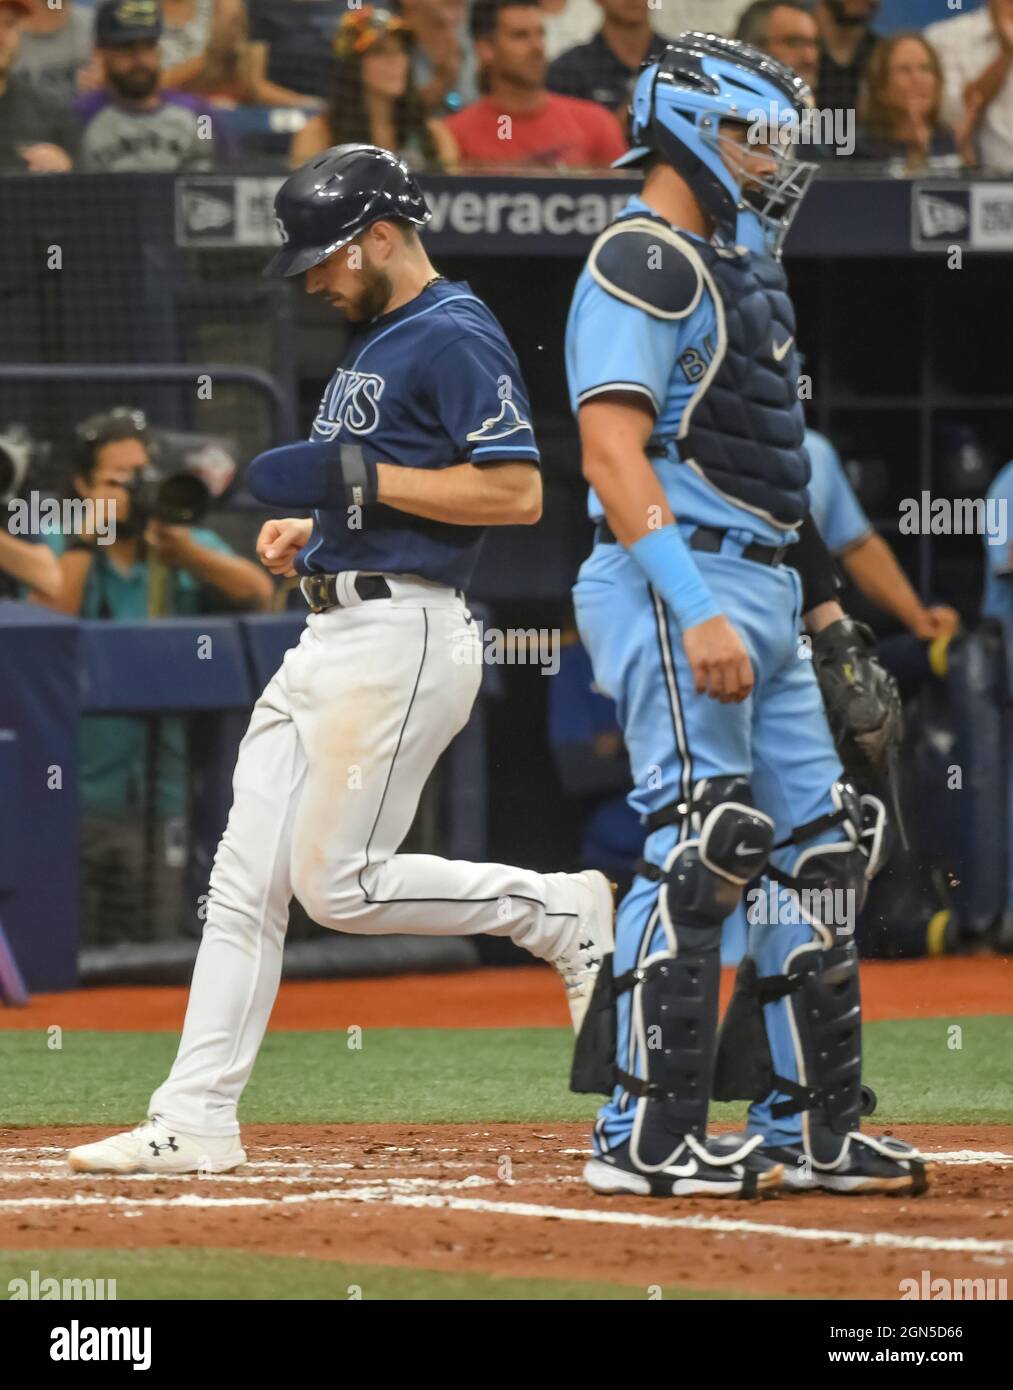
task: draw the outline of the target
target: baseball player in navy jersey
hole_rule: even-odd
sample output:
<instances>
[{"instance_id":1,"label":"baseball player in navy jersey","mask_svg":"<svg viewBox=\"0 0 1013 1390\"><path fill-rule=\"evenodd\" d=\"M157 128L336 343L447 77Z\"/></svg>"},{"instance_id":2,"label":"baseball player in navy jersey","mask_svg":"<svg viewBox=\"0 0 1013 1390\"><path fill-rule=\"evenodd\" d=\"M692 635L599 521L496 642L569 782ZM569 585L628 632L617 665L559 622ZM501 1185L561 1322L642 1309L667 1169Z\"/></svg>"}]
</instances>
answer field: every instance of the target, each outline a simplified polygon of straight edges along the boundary
<instances>
[{"instance_id":1,"label":"baseball player in navy jersey","mask_svg":"<svg viewBox=\"0 0 1013 1390\"><path fill-rule=\"evenodd\" d=\"M138 1129L70 1151L70 1166L79 1171L224 1171L243 1163L236 1106L254 1063L278 988L290 898L295 895L317 923L347 932L505 936L558 967L578 1029L601 962L612 945L612 893L601 873L542 873L398 852L415 814L421 791L440 754L468 720L481 679L482 647L464 597L487 526L537 522L541 508L539 461L527 393L514 355L495 317L464 283L449 283L434 270L417 235L431 216L414 178L396 156L373 146L353 145L328 150L288 178L275 199L283 245L269 268L278 275L305 275L306 289L341 309L354 328L346 353L323 397L309 442L275 448L251 462L247 480L253 494L273 507L312 508L313 519L269 521L257 541L262 560L276 575L298 573L311 611L302 637L257 703L235 767L233 808L211 874L208 914L177 1059Z\"/></svg>"},{"instance_id":2,"label":"baseball player in navy jersey","mask_svg":"<svg viewBox=\"0 0 1013 1390\"><path fill-rule=\"evenodd\" d=\"M620 162L645 164L644 190L597 240L575 289L567 330L566 357L572 403L578 418L597 540L574 589L575 614L600 688L615 699L631 760L634 804L647 830L643 862L616 919L616 951L603 968L574 1055L573 1088L606 1092L584 1177L601 1194L739 1196L778 1186L843 1192L920 1191L925 1167L911 1146L860 1132L869 1097L861 1082L860 1007L853 922L881 856L884 808L843 779L811 661L799 642L800 622L817 634L843 620L829 556L807 514L809 465L803 441L794 314L780 261L781 243L815 168L796 161L785 137L798 128L812 96L798 75L743 43L692 33L681 36L637 78L631 110L632 151ZM719 942L723 921L762 872L788 893L787 910L754 925L728 1013L718 1033ZM710 1095L752 1100L746 1136L707 1137Z\"/></svg>"}]
</instances>

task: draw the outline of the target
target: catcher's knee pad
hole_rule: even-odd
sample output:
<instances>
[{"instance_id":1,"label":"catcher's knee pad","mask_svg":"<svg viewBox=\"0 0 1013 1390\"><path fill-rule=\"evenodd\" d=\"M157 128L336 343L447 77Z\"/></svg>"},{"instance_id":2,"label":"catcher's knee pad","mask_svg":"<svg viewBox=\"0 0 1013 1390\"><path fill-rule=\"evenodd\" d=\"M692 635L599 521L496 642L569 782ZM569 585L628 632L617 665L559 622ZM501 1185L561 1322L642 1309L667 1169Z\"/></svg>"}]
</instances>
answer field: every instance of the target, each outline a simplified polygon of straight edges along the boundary
<instances>
[{"instance_id":1,"label":"catcher's knee pad","mask_svg":"<svg viewBox=\"0 0 1013 1390\"><path fill-rule=\"evenodd\" d=\"M808 840L812 836L839 824L844 836L838 841L805 846L798 854L792 875L776 867L768 867L768 876L795 894L800 916L814 930L827 948L840 938L853 936L858 915L864 905L868 882L879 869L885 856L886 815L882 802L872 795L860 796L850 783L838 780L830 790L835 810L813 822L795 829L789 837L774 848L779 849Z\"/></svg>"},{"instance_id":2,"label":"catcher's knee pad","mask_svg":"<svg viewBox=\"0 0 1013 1390\"><path fill-rule=\"evenodd\" d=\"M707 929L722 922L734 910L744 886L764 868L773 843L773 821L753 806L751 789L747 779L740 776L703 780L696 785L688 812L692 836L677 843L666 860L663 872L664 884L660 900L661 915L667 932L674 935L680 929Z\"/></svg>"},{"instance_id":3,"label":"catcher's knee pad","mask_svg":"<svg viewBox=\"0 0 1013 1390\"><path fill-rule=\"evenodd\" d=\"M617 1072L617 1079L638 1100L630 1154L641 1169L663 1168L688 1133L700 1137L705 1133L716 1044L721 924L735 907L744 885L763 868L773 839L773 822L753 807L748 781L740 776L698 782L685 813L691 835L675 845L660 873L659 913L665 935L665 948L645 957L625 980L616 982L632 989L631 1022L632 1038L641 1076Z\"/></svg>"}]
</instances>

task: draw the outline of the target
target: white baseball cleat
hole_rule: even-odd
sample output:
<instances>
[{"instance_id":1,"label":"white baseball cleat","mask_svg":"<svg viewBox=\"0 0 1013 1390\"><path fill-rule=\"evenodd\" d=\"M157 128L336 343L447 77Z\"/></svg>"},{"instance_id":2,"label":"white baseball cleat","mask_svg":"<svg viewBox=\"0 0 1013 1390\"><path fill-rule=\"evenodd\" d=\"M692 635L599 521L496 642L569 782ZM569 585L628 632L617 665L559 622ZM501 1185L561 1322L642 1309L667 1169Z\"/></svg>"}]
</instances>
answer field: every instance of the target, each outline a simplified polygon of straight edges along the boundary
<instances>
[{"instance_id":1,"label":"white baseball cleat","mask_svg":"<svg viewBox=\"0 0 1013 1390\"><path fill-rule=\"evenodd\" d=\"M579 1034L604 957L614 950L613 926L616 908L613 886L603 873L593 870L588 870L571 876L580 883L587 908L582 914L575 943L570 950L553 962L564 983L575 1034Z\"/></svg>"},{"instance_id":2,"label":"white baseball cleat","mask_svg":"<svg viewBox=\"0 0 1013 1390\"><path fill-rule=\"evenodd\" d=\"M68 1152L68 1164L75 1172L150 1173L227 1172L245 1162L246 1156L238 1136L210 1137L187 1134L172 1129L159 1120L149 1119L133 1130L114 1135L106 1139L74 1148Z\"/></svg>"}]
</instances>

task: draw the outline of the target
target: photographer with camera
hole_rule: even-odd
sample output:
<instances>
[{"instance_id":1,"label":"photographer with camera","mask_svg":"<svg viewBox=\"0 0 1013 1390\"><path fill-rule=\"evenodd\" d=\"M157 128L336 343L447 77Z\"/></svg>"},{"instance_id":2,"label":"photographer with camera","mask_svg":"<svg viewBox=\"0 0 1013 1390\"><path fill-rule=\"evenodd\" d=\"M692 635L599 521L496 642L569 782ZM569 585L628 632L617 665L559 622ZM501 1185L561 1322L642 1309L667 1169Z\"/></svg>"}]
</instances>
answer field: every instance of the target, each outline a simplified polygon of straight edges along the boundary
<instances>
[{"instance_id":1,"label":"photographer with camera","mask_svg":"<svg viewBox=\"0 0 1013 1390\"><path fill-rule=\"evenodd\" d=\"M269 577L254 563L237 556L215 532L188 524L207 503L206 491L196 478L179 476L159 482L153 478L144 413L123 407L92 417L79 426L74 488L79 498L93 505L85 511L87 529L71 537L48 537L59 555L63 578L62 594L51 606L68 614L86 617L138 618L202 613L223 607L258 612L270 608L273 591ZM99 506L111 510L115 523L110 544L103 544L95 523ZM171 572L167 584L163 570Z\"/></svg>"},{"instance_id":2,"label":"photographer with camera","mask_svg":"<svg viewBox=\"0 0 1013 1390\"><path fill-rule=\"evenodd\" d=\"M273 595L272 582L259 566L238 556L212 531L194 525L210 501L208 490L194 474L154 477L147 422L140 411L122 407L90 418L78 427L73 485L80 503L81 528L72 535L53 534L44 537L59 557L63 591L46 605L81 618L127 620L241 610L266 611ZM83 940L86 945L177 934L186 851L187 764L185 723L178 717L147 718L98 715L81 717L79 782L82 820Z\"/></svg>"}]
</instances>

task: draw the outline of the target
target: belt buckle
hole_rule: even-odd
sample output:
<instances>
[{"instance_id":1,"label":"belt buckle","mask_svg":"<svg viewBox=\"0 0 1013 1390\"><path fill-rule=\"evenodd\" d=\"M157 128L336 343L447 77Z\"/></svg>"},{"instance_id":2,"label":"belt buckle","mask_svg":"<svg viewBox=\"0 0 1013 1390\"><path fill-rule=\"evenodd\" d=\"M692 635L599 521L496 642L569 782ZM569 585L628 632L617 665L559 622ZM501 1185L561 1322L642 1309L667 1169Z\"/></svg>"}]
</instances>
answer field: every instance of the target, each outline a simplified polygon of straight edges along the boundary
<instances>
[{"instance_id":1,"label":"belt buckle","mask_svg":"<svg viewBox=\"0 0 1013 1390\"><path fill-rule=\"evenodd\" d=\"M316 615L325 612L329 606L326 581L326 576L313 574L304 577L301 584L303 595L311 611Z\"/></svg>"}]
</instances>

